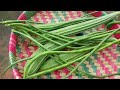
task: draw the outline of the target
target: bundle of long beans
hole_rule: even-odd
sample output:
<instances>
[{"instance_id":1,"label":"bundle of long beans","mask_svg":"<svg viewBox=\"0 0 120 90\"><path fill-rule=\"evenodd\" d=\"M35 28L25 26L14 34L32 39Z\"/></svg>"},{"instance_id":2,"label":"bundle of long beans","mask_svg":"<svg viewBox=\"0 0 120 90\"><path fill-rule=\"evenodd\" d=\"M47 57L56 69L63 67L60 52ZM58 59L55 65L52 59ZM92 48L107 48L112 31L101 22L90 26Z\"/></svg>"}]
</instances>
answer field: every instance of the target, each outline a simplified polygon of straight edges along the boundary
<instances>
[{"instance_id":1,"label":"bundle of long beans","mask_svg":"<svg viewBox=\"0 0 120 90\"><path fill-rule=\"evenodd\" d=\"M13 27L12 33L13 32L20 35L21 35L26 38L28 38L34 42L33 46L34 44L40 48L35 52L33 54L31 57L20 60L17 61L10 65L5 71L5 72L11 67L17 63L26 60L27 62L24 68L23 78L26 79L35 78L44 74L46 74L65 67L71 72L64 77L62 78L66 78L69 76L74 72L79 74L84 73L84 75L91 75L91 76L100 78L107 77L105 76L100 77L93 75L92 75L81 70L79 71L78 72L77 68L94 53L112 45L113 44L119 44L120 42L120 40L118 40L111 36L119 31L120 29L117 29L112 31L108 31L106 30L93 32L89 34L82 35L79 33L82 33L87 30L94 28L102 24L107 23L112 20L118 15L120 14L120 12L113 12L115 13L108 14L104 16L98 18L90 17L85 17L76 19L69 21L63 21L58 23L50 24L36 23L31 21L23 20L10 20L1 22L1 23L7 25L5 26L9 26ZM78 62L80 63L76 66L71 65L76 62ZM117 75L115 74L110 74L113 75ZM36 38L34 37L37 36ZM111 75L106 75L109 76Z\"/></svg>"}]
</instances>

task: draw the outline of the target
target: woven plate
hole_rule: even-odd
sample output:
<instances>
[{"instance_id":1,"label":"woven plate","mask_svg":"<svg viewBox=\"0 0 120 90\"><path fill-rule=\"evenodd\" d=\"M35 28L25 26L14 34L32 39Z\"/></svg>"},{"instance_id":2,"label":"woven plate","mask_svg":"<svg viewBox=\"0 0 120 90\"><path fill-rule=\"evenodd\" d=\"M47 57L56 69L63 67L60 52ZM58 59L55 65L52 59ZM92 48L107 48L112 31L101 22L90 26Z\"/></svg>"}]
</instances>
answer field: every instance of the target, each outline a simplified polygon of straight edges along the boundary
<instances>
[{"instance_id":1,"label":"woven plate","mask_svg":"<svg viewBox=\"0 0 120 90\"><path fill-rule=\"evenodd\" d=\"M84 70L84 71L98 76L110 74L120 72L120 47L117 46L117 45L113 45L101 51L94 54L77 69L80 70ZM56 23L61 21L65 21L82 17L85 15L84 12L80 11L26 11L28 12L23 12L18 19L20 20L31 19L37 22L50 23ZM14 61L15 61L19 59L23 59L24 58L29 57L39 48L37 47L31 46L27 46L27 44L31 42L29 39L24 38L20 36L15 35L12 31L11 33L9 45L9 57L11 65ZM66 68L63 68L63 69L55 71L51 73L44 75L43 75L38 78L43 79L59 79L69 73L69 69L68 71ZM13 66L13 74L15 79L21 79L22 77L24 66L26 62L24 60L24 62L16 64L17 65ZM89 77L82 75L78 75L74 73L72 75L67 78L72 79L86 79L90 78L92 79L94 77ZM98 17L98 16L105 15L101 11L91 15ZM106 77L107 80L107 78L112 79L116 79L120 78L120 76L117 75L115 76ZM101 30L105 27L102 25L96 28L99 30ZM111 28L112 29L117 28L120 26L118 25L113 25ZM116 37L118 38L117 35ZM75 65L77 64L76 62Z\"/></svg>"}]
</instances>

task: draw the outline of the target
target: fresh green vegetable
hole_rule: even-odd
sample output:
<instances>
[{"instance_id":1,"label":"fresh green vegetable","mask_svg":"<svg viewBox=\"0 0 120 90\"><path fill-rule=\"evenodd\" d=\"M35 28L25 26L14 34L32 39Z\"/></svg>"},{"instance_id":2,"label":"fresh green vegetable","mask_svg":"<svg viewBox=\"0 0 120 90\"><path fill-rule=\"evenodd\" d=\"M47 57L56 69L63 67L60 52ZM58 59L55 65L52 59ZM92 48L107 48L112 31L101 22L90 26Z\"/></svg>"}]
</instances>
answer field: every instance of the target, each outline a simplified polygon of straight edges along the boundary
<instances>
[{"instance_id":1,"label":"fresh green vegetable","mask_svg":"<svg viewBox=\"0 0 120 90\"><path fill-rule=\"evenodd\" d=\"M7 25L5 26L9 26L13 27L12 33L13 32L31 40L35 44L31 44L39 47L39 48L30 58L26 58L13 63L7 68L6 68L5 72L11 67L16 64L16 63L21 62L26 60L27 62L24 68L23 78L26 79L35 78L38 76L52 72L56 70L58 70L65 67L70 70L70 73L66 75L63 79L66 78L74 72L77 74L83 74L89 76L89 75L95 77L101 78L102 77L95 76L87 73L81 70L80 71L76 71L79 66L85 61L94 53L114 44L119 44L120 42L120 40L115 39L114 37L112 38L110 38L110 36L116 33L118 33L119 29L117 29L114 31L106 31L106 29L103 31L99 31L93 32L89 34L84 34L84 30L85 31L95 28L100 25L106 23L107 23L112 20L118 15L120 14L120 12L115 12L98 18L90 17L84 17L76 19L69 21L64 21L59 23L47 24L39 23L35 23L32 21L22 20L24 21L14 20L4 21L0 23ZM75 67L70 64L76 63L74 62L79 62L79 64ZM113 74L111 75L115 75L117 74ZM83 34L78 34L81 33ZM101 76L104 77L106 76Z\"/></svg>"},{"instance_id":2,"label":"fresh green vegetable","mask_svg":"<svg viewBox=\"0 0 120 90\"><path fill-rule=\"evenodd\" d=\"M89 58L92 54L96 52L103 43L112 35L119 30L120 30L120 29L116 29L118 30L114 30L113 33L111 33L104 39L91 51L79 64L68 74L64 77L63 78L63 79L66 78L72 74L84 61Z\"/></svg>"}]
</instances>

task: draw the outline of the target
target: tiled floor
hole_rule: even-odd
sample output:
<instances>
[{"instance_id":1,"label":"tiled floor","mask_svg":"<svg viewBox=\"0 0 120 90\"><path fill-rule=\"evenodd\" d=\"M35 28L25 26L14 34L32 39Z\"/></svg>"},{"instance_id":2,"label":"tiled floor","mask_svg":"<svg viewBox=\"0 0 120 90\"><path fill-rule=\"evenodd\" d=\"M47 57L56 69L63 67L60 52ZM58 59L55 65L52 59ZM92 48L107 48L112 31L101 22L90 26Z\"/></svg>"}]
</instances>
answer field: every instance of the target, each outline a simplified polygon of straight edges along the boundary
<instances>
[{"instance_id":1,"label":"tiled floor","mask_svg":"<svg viewBox=\"0 0 120 90\"><path fill-rule=\"evenodd\" d=\"M10 32L11 28L6 27L2 25L0 25L0 78L1 80L1 76L5 68L9 65L8 50L8 45L10 33L11 31ZM17 19L18 16L20 15L21 11L0 11L0 21L4 20ZM4 79L12 79L13 78L12 74L12 70L10 68L10 71L9 69L5 75Z\"/></svg>"}]
</instances>

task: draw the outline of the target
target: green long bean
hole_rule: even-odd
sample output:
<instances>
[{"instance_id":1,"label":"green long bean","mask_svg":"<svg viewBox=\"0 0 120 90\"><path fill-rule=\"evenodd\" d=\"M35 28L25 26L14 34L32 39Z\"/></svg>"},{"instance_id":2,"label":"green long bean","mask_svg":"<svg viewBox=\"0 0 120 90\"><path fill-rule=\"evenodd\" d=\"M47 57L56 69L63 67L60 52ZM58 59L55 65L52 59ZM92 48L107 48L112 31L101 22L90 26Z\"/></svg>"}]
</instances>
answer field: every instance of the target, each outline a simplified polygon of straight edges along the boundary
<instances>
[{"instance_id":1,"label":"green long bean","mask_svg":"<svg viewBox=\"0 0 120 90\"><path fill-rule=\"evenodd\" d=\"M83 62L87 59L94 53L95 53L97 49L99 49L100 46L112 35L116 32L120 30L120 29L118 29L116 30L111 33L106 37L104 38L106 39L104 39L91 51L79 64L68 74L64 77L62 78L64 79L71 75Z\"/></svg>"},{"instance_id":2,"label":"green long bean","mask_svg":"<svg viewBox=\"0 0 120 90\"><path fill-rule=\"evenodd\" d=\"M57 70L62 68L67 67L67 66L72 64L85 58L88 54L85 55L77 59L67 63L61 65L47 70L40 72L37 73L29 76L27 77L23 77L24 79L28 78L28 79L38 76L49 73L50 72ZM102 50L107 47L113 44L112 42L111 44L109 44L105 46L104 47L105 48L99 48L101 49L97 50L98 51ZM111 76L115 75L119 75L119 73L114 74L110 75ZM49 53L50 54L51 54L54 52L56 51L52 51L52 53L50 52ZM119 41L115 41L118 42L120 43L120 40L117 40ZM41 55L47 54L49 54L47 53L45 53ZM114 43L115 43L116 42L114 42Z\"/></svg>"}]
</instances>

